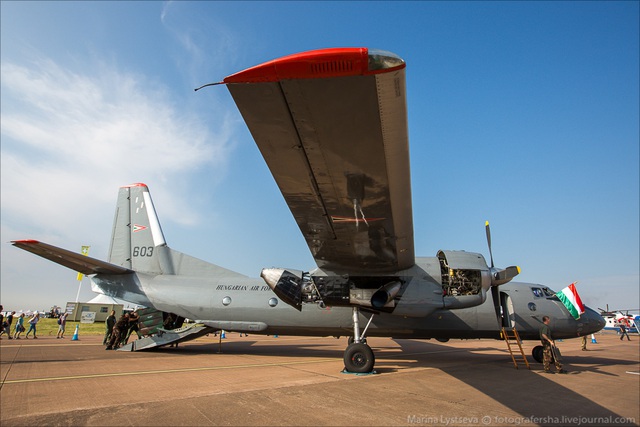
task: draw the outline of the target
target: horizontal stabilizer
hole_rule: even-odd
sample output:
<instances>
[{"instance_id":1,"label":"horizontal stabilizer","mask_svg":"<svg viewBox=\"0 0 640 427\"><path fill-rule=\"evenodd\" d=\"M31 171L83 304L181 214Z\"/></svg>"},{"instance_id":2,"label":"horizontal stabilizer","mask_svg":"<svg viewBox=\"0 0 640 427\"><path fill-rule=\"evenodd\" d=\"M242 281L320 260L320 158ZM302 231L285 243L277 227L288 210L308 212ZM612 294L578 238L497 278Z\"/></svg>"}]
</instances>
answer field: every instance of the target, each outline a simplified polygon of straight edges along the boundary
<instances>
[{"instance_id":1,"label":"horizontal stabilizer","mask_svg":"<svg viewBox=\"0 0 640 427\"><path fill-rule=\"evenodd\" d=\"M83 274L88 275L101 273L102 274L124 274L133 273L132 270L83 255L79 253L70 251L34 240L19 240L10 242L12 245L32 253Z\"/></svg>"}]
</instances>

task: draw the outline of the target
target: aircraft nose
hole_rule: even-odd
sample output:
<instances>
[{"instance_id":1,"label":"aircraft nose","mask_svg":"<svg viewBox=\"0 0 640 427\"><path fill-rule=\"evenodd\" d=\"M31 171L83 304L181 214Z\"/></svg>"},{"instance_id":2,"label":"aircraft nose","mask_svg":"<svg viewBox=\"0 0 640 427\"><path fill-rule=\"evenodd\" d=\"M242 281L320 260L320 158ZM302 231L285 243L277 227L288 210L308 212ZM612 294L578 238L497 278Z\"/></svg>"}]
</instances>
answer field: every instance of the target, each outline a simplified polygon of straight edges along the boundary
<instances>
[{"instance_id":1,"label":"aircraft nose","mask_svg":"<svg viewBox=\"0 0 640 427\"><path fill-rule=\"evenodd\" d=\"M599 331L603 329L606 324L605 319L598 313L590 308L586 307L585 312L587 319L587 325L588 333L594 333Z\"/></svg>"}]
</instances>

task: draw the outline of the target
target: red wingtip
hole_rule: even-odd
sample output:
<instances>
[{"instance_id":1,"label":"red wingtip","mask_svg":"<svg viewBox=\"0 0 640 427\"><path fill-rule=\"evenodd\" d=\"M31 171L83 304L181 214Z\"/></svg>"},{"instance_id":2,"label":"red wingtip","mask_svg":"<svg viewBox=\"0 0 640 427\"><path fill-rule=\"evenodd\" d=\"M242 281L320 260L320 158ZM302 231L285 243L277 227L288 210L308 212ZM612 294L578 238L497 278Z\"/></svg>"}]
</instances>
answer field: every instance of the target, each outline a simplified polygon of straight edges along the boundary
<instances>
[{"instance_id":1,"label":"red wingtip","mask_svg":"<svg viewBox=\"0 0 640 427\"><path fill-rule=\"evenodd\" d=\"M224 83L244 83L273 82L286 79L324 78L373 74L403 68L406 64L398 57L392 56L399 60L390 67L373 67L369 60L375 57L379 51L372 51L373 55L370 59L370 51L366 48L330 48L304 52L279 58L247 69L226 77Z\"/></svg>"},{"instance_id":2,"label":"red wingtip","mask_svg":"<svg viewBox=\"0 0 640 427\"><path fill-rule=\"evenodd\" d=\"M21 240L15 240L10 242L13 244L19 243L22 244L37 244L41 243L37 240L31 239L25 239Z\"/></svg>"},{"instance_id":3,"label":"red wingtip","mask_svg":"<svg viewBox=\"0 0 640 427\"><path fill-rule=\"evenodd\" d=\"M120 187L123 188L140 187L142 187L148 188L148 186L146 184L142 183L132 183L134 184L124 185Z\"/></svg>"}]
</instances>

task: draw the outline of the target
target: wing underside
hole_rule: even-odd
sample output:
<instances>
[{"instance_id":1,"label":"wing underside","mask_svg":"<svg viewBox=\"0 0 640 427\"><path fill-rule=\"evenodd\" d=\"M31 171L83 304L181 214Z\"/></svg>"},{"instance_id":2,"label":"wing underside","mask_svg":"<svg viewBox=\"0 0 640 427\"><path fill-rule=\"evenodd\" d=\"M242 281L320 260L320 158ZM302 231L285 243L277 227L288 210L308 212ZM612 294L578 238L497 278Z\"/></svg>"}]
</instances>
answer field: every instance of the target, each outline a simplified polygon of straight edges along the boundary
<instances>
[{"instance_id":1,"label":"wing underside","mask_svg":"<svg viewBox=\"0 0 640 427\"><path fill-rule=\"evenodd\" d=\"M347 64L355 49L333 49L329 58L325 54L328 50L309 52L298 58L297 67L309 66L310 73L305 70L287 74L287 64L281 66L275 76L268 73L272 64L280 65L278 60L263 65L266 81L257 81L261 66L250 69L245 73L253 78L243 80L243 72L228 77L225 81L277 183L319 267L336 272L375 271L384 272L401 270L414 264L412 212L407 128L404 63L372 72L370 66L372 54L368 54L369 68L362 69Z\"/></svg>"}]
</instances>

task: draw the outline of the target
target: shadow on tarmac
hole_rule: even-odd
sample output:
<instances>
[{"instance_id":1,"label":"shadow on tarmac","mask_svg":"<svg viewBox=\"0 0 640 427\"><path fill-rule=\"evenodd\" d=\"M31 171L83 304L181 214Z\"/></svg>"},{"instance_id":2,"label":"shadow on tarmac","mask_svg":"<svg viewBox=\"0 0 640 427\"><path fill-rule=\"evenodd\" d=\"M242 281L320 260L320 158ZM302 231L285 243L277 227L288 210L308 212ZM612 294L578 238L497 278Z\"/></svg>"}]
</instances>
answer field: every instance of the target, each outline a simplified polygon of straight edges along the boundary
<instances>
[{"instance_id":1,"label":"shadow on tarmac","mask_svg":"<svg viewBox=\"0 0 640 427\"><path fill-rule=\"evenodd\" d=\"M584 424L638 425L619 418L619 414L580 394L580 390L572 390L572 378L588 372L613 377L619 375L604 371L603 367L618 365L636 367L638 362L605 357L596 349L579 356L563 356L563 363L569 374L546 374L542 372L542 364L536 362L527 354L531 370L523 366L516 370L507 351L492 347L483 346L459 348L438 343L403 339L393 340L399 345L375 347L375 339L371 339L370 343L376 356L376 371L380 374L397 373L409 368L424 367L435 368L475 389L534 423L540 425L556 425L566 423L578 413ZM288 344L284 341L270 344L247 339L223 342L222 350L224 354L246 354L271 356L343 359L343 349L336 348L336 342L319 341L312 345ZM151 350L171 354L184 354L209 352L217 353L220 345L215 342L207 345ZM595 422L590 420L611 420L607 422ZM469 372L469 364L473 364L473 372ZM415 381L429 381L427 377Z\"/></svg>"}]
</instances>

